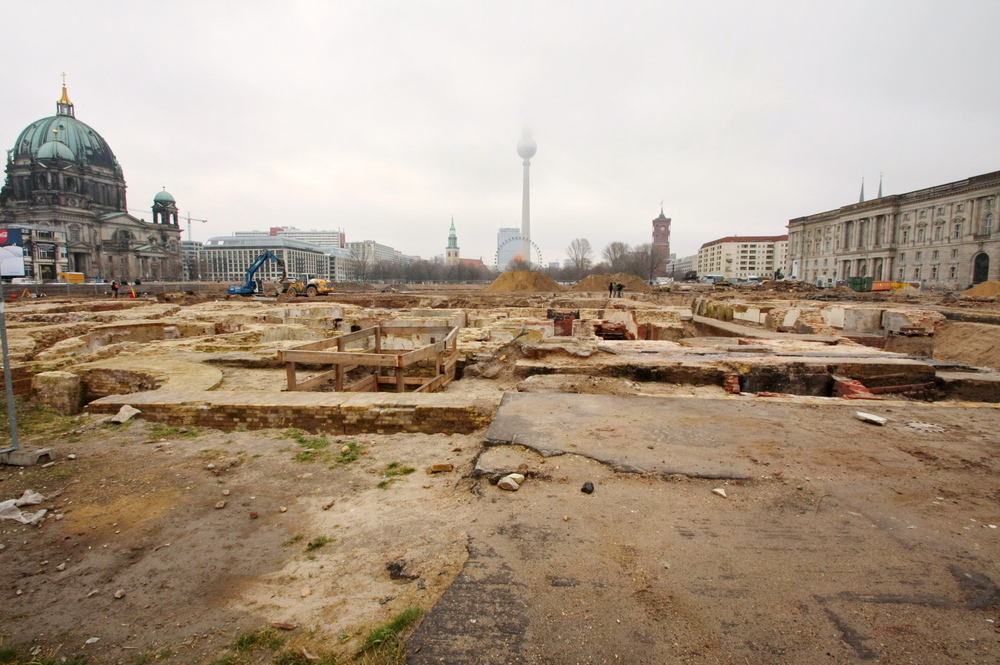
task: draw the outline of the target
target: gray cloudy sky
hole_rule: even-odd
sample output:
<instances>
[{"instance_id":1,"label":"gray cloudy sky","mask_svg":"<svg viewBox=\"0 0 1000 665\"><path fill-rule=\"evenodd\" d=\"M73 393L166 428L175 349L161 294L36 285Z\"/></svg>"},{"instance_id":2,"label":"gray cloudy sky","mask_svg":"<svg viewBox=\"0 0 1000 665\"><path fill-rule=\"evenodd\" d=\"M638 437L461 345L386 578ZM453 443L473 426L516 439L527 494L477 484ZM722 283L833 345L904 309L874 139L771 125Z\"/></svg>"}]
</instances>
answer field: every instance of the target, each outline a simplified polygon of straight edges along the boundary
<instances>
[{"instance_id":1,"label":"gray cloudy sky","mask_svg":"<svg viewBox=\"0 0 1000 665\"><path fill-rule=\"evenodd\" d=\"M3 102L0 106L0 145L9 149L26 124L54 113L63 70L78 117L106 137L125 171L131 209L148 210L154 193L164 184L184 211L211 221L194 229L195 239L276 225L345 229L349 240L373 239L426 258L442 253L453 215L463 256L493 261L497 227L520 224L521 167L515 149L523 124L530 124L539 149L532 164L532 234L546 261L560 260L573 237L587 237L598 253L609 241L647 242L662 198L666 215L673 218L672 248L681 256L724 234L782 234L788 219L856 202L862 175L869 195L877 191L879 173L884 171L886 193L899 193L1000 169L1000 46L996 40L1000 3L993 1L888 2L648 1L626 2L240 1L4 2L0 7Z\"/></svg>"}]
</instances>

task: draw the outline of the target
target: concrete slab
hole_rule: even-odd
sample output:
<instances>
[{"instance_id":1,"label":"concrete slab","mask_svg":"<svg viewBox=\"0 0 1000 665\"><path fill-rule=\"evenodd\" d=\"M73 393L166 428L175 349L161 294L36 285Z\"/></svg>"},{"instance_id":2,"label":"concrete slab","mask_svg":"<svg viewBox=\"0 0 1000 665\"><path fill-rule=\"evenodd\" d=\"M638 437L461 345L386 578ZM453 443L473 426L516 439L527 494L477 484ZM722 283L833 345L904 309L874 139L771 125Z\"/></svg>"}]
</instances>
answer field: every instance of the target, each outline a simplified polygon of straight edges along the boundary
<instances>
[{"instance_id":1,"label":"concrete slab","mask_svg":"<svg viewBox=\"0 0 1000 665\"><path fill-rule=\"evenodd\" d=\"M52 461L52 449L48 448L19 448L18 450L0 454L0 464L23 467L44 464L48 463Z\"/></svg>"},{"instance_id":2,"label":"concrete slab","mask_svg":"<svg viewBox=\"0 0 1000 665\"><path fill-rule=\"evenodd\" d=\"M828 335L793 333L776 332L742 325L701 316L694 316L693 320L696 324L713 329L717 333L731 336L761 339L785 339L820 342L830 344L836 344L840 341L839 337Z\"/></svg>"},{"instance_id":3,"label":"concrete slab","mask_svg":"<svg viewBox=\"0 0 1000 665\"><path fill-rule=\"evenodd\" d=\"M685 408L689 401L681 398L576 394L547 395L544 401L529 393L506 393L486 435L486 446L515 444L530 448L547 457L571 453L599 461L622 472L677 474L702 478L748 478L754 472L748 463L731 459L722 454L723 445L732 439L732 429L723 421L714 422L688 415Z\"/></svg>"}]
</instances>

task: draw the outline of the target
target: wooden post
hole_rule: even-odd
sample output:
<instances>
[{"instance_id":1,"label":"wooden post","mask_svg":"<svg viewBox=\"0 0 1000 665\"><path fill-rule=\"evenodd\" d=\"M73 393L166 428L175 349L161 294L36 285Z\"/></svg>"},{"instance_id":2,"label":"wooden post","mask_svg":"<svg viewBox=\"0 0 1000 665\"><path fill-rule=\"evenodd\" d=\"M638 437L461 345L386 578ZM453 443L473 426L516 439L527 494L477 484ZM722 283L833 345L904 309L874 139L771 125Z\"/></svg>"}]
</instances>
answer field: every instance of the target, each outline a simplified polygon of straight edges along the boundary
<instances>
[{"instance_id":1,"label":"wooden post","mask_svg":"<svg viewBox=\"0 0 1000 665\"><path fill-rule=\"evenodd\" d=\"M376 326L375 329L374 341L374 345L375 353L380 355L381 351L381 336L382 332L381 330L381 326Z\"/></svg>"},{"instance_id":2,"label":"wooden post","mask_svg":"<svg viewBox=\"0 0 1000 665\"><path fill-rule=\"evenodd\" d=\"M286 362L286 372L288 387L288 391L296 391L296 379L295 362Z\"/></svg>"},{"instance_id":3,"label":"wooden post","mask_svg":"<svg viewBox=\"0 0 1000 665\"><path fill-rule=\"evenodd\" d=\"M404 367L397 367L395 371L396 371L396 392L401 393L405 391L404 374Z\"/></svg>"},{"instance_id":4,"label":"wooden post","mask_svg":"<svg viewBox=\"0 0 1000 665\"><path fill-rule=\"evenodd\" d=\"M344 365L338 362L335 367L336 371L335 378L335 390L338 392L342 392L344 387ZM343 338L338 338L337 345L338 352L343 352L345 347Z\"/></svg>"}]
</instances>

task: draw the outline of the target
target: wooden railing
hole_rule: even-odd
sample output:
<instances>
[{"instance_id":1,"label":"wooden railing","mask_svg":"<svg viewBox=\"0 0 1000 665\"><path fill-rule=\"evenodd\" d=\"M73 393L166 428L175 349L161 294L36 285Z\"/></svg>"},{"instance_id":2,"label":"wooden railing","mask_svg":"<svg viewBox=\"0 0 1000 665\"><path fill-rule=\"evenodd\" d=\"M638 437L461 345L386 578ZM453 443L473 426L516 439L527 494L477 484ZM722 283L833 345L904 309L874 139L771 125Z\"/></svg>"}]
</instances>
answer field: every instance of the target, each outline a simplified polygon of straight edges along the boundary
<instances>
[{"instance_id":1,"label":"wooden railing","mask_svg":"<svg viewBox=\"0 0 1000 665\"><path fill-rule=\"evenodd\" d=\"M378 392L381 385L394 385L397 393L405 392L408 386L416 386L413 392L435 392L453 379L457 357L457 327L376 326L328 339L305 344L279 351L279 360L285 363L288 391L307 391L333 380L336 392ZM409 350L382 350L382 338L389 334L399 336L431 336L431 344ZM435 366L434 377L405 376L405 369L413 364L433 359ZM335 366L302 382L297 380L296 363ZM345 374L359 367L373 367L373 372L345 386ZM348 344L372 338L371 344L364 351L351 351L346 348ZM391 376L382 375L388 367L394 370Z\"/></svg>"}]
</instances>

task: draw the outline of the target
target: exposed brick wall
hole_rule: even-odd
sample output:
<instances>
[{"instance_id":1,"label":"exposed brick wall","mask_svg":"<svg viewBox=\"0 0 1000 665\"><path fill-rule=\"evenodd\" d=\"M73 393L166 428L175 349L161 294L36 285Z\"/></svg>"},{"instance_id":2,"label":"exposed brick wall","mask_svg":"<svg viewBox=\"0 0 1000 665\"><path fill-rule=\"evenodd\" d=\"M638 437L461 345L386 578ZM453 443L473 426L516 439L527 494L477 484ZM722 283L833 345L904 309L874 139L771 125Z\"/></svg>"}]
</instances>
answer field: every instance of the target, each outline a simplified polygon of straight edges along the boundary
<instances>
[{"instance_id":1,"label":"exposed brick wall","mask_svg":"<svg viewBox=\"0 0 1000 665\"><path fill-rule=\"evenodd\" d=\"M114 395L92 402L86 409L93 413L115 414L126 403L141 410L145 419L177 426L202 426L222 430L248 430L295 427L313 433L355 434L372 433L384 434L406 432L437 433L470 433L489 425L497 406L492 402L459 403L453 400L440 404L414 396L387 394L371 394L369 400L361 399L357 393L337 401L335 394L323 394L324 404L293 404L285 397L290 393L282 393L270 402L266 402L267 395L249 397L242 403L230 393L205 392L178 396L176 400L169 399L168 394L158 398L155 393L142 393L130 396ZM223 398L215 401L210 398L217 393ZM205 396L200 401L195 395Z\"/></svg>"}]
</instances>

